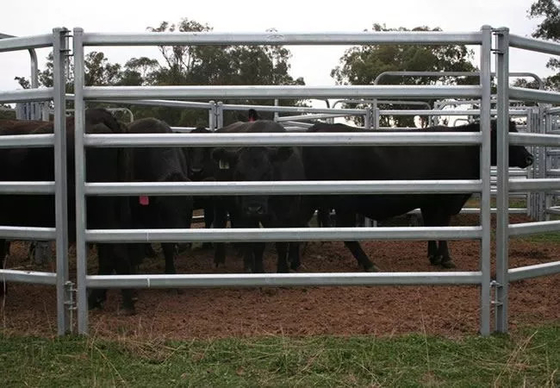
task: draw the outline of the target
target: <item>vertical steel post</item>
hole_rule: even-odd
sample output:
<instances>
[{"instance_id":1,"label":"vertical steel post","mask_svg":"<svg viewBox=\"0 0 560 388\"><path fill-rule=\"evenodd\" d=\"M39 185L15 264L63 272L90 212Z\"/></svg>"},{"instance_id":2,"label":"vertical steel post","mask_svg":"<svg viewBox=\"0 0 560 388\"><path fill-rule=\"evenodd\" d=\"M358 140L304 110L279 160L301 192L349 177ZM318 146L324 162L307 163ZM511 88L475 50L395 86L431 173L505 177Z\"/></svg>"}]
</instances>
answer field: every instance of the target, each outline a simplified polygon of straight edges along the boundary
<instances>
[{"instance_id":1,"label":"vertical steel post","mask_svg":"<svg viewBox=\"0 0 560 388\"><path fill-rule=\"evenodd\" d=\"M546 178L546 147L542 146L537 146L538 151L538 155L537 159L538 163L538 178L542 179ZM538 204L538 215L537 217L538 221L545 221L546 203L546 194L544 190L542 190L537 192ZM546 133L546 127L544 119L544 113L543 104L538 103L538 110L537 112L539 133L544 134Z\"/></svg>"},{"instance_id":2,"label":"vertical steel post","mask_svg":"<svg viewBox=\"0 0 560 388\"><path fill-rule=\"evenodd\" d=\"M54 155L55 177L55 202L56 224L56 257L57 319L58 335L63 335L71 330L69 311L71 307L68 303L69 299L66 284L69 278L68 265L68 221L67 198L66 118L65 114L66 108L65 88L66 84L66 57L68 53L68 43L67 39L69 30L56 27L53 31L53 61L54 69L53 78L54 126Z\"/></svg>"},{"instance_id":3,"label":"vertical steel post","mask_svg":"<svg viewBox=\"0 0 560 388\"><path fill-rule=\"evenodd\" d=\"M210 103L209 116L208 130L211 131L215 131L216 129L216 105L215 101L212 100L208 103Z\"/></svg>"},{"instance_id":4,"label":"vertical steel post","mask_svg":"<svg viewBox=\"0 0 560 388\"><path fill-rule=\"evenodd\" d=\"M481 335L486 336L490 334L490 314L491 296L490 283L491 227L490 223L491 211L490 201L491 195L491 169L490 152L491 148L490 144L491 138L490 130L491 86L491 59L492 31L491 27L486 25L481 28L482 34L481 57L480 67L481 71L480 80L481 90L482 88L481 99L480 126L482 134L482 143L480 149L480 175L482 183L482 187L480 207L480 221L482 229L480 269L482 273L482 280L480 296L480 331Z\"/></svg>"},{"instance_id":5,"label":"vertical steel post","mask_svg":"<svg viewBox=\"0 0 560 388\"><path fill-rule=\"evenodd\" d=\"M529 217L533 217L534 201L534 197L533 192L527 192L526 206L527 208L527 214ZM527 132L529 133L534 132L533 129L532 111L529 107L526 111ZM534 166L529 167L531 168L526 168L527 176L528 179L533 178L534 174L534 169L533 171ZM532 154L533 152L533 147L529 147Z\"/></svg>"},{"instance_id":6,"label":"vertical steel post","mask_svg":"<svg viewBox=\"0 0 560 388\"><path fill-rule=\"evenodd\" d=\"M497 45L496 58L497 88L497 170L497 218L496 241L496 282L495 331L502 333L508 332L508 289L509 285L508 270L509 262L508 258L509 238L508 228L509 220L509 76L509 28L500 28L496 33Z\"/></svg>"},{"instance_id":7,"label":"vertical steel post","mask_svg":"<svg viewBox=\"0 0 560 388\"><path fill-rule=\"evenodd\" d=\"M83 91L85 79L83 40L83 29L75 27L73 36L74 66L74 90L75 96L74 100L75 114L75 180L76 222L76 245L77 267L77 286L78 330L79 334L88 334L88 307L86 282L87 274L86 240L85 236L86 222L85 175L86 171L84 142L85 126L85 102L83 96Z\"/></svg>"},{"instance_id":8,"label":"vertical steel post","mask_svg":"<svg viewBox=\"0 0 560 388\"><path fill-rule=\"evenodd\" d=\"M221 101L220 100L217 104L217 108L216 112L217 116L217 129L222 128L223 126L224 119L224 115L223 102Z\"/></svg>"},{"instance_id":9,"label":"vertical steel post","mask_svg":"<svg viewBox=\"0 0 560 388\"><path fill-rule=\"evenodd\" d=\"M28 49L31 61L31 67L30 84L32 89L37 89L39 86L39 73L37 55L35 49ZM30 108L30 120L42 120L42 106L47 104L44 102L32 102L28 104ZM47 119L48 122L48 116Z\"/></svg>"},{"instance_id":10,"label":"vertical steel post","mask_svg":"<svg viewBox=\"0 0 560 388\"><path fill-rule=\"evenodd\" d=\"M553 205L552 197L552 193L549 193L543 190L544 202L543 216L545 221L551 221L551 216L549 212L550 207ZM545 158L544 169L544 178L548 178L548 171L554 167L552 158L549 154L550 147L543 147L543 153ZM541 106L541 109L543 109L544 119L544 133L550 133L552 129L552 120L551 116L547 111L547 109Z\"/></svg>"},{"instance_id":11,"label":"vertical steel post","mask_svg":"<svg viewBox=\"0 0 560 388\"><path fill-rule=\"evenodd\" d=\"M278 123L279 115L278 111L277 111L274 112L273 120ZM274 106L279 106L279 99L274 99Z\"/></svg>"}]
</instances>

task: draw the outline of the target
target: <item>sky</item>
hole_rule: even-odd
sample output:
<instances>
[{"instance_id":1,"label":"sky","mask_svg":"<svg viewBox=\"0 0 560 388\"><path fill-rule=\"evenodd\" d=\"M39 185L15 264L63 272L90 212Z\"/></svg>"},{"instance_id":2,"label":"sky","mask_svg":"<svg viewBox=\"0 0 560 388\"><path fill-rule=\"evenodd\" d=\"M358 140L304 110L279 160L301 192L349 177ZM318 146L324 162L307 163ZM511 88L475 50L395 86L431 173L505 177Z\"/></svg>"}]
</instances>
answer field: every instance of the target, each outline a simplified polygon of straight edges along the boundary
<instances>
[{"instance_id":1,"label":"sky","mask_svg":"<svg viewBox=\"0 0 560 388\"><path fill-rule=\"evenodd\" d=\"M527 12L534 0L393 0L389 1L355 0L346 2L287 0L276 2L241 0L190 1L186 0L137 0L133 1L113 0L84 1L80 0L21 0L3 2L0 15L0 33L22 36L50 33L54 27L82 27L87 32L145 32L148 26L157 27L162 21L177 22L184 17L211 26L215 32L252 32L261 33L273 28L280 32L360 32L370 28L375 22L391 28L404 27L410 29L418 26L439 27L447 32L467 32L478 31L483 24L495 27L508 27L511 33L529 37L539 23L539 19L529 19ZM338 65L346 46L291 46L291 74L294 78L303 77L307 85L316 86L334 85L335 81L330 76L331 70ZM0 53L0 90L19 89L15 76L29 76L30 70L29 56L27 51ZM511 54L510 71L533 72L544 78L552 73L545 66L549 55L529 53L514 49ZM120 48L93 48L105 52L111 62L123 63L131 57L148 56L162 60L156 48L138 47ZM42 69L48 52L45 48L37 52Z\"/></svg>"}]
</instances>

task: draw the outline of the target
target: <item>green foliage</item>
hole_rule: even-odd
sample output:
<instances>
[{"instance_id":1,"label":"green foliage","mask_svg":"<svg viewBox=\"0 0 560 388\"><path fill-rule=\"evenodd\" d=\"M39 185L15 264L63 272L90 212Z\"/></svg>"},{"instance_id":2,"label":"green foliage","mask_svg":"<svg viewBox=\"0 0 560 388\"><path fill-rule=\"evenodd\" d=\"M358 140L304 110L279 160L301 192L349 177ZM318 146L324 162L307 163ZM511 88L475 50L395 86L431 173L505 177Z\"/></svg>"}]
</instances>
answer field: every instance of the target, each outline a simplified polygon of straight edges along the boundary
<instances>
[{"instance_id":1,"label":"green foliage","mask_svg":"<svg viewBox=\"0 0 560 388\"><path fill-rule=\"evenodd\" d=\"M18 386L70 386L74 387L117 386L151 387L155 386L220 387L288 386L292 387L329 386L363 387L368 386L398 387L409 386L455 386L459 387L508 386L554 387L560 385L560 330L557 326L527 329L511 336L496 336L485 338L476 336L453 340L416 334L395 338L357 337L316 337L298 338L276 337L237 339L170 341L121 338L115 342L90 338L66 338L54 340L0 336L0 360L3 368L0 377L0 385L5 387Z\"/></svg>"},{"instance_id":2,"label":"green foliage","mask_svg":"<svg viewBox=\"0 0 560 388\"><path fill-rule=\"evenodd\" d=\"M531 34L536 38L541 38L558 41L560 40L560 1L548 0L538 0L532 4L529 10L529 16L534 18L537 17L544 17L544 20L538 25L536 30Z\"/></svg>"},{"instance_id":3,"label":"green foliage","mask_svg":"<svg viewBox=\"0 0 560 388\"><path fill-rule=\"evenodd\" d=\"M556 0L538 0L532 4L528 12L530 18L544 18L533 33L532 36L536 38L540 38L549 40L560 41L560 1ZM560 90L560 60L551 57L546 66L550 69L558 72L557 74L545 79L545 88L551 90ZM518 86L524 86L523 84Z\"/></svg>"},{"instance_id":4,"label":"green foliage","mask_svg":"<svg viewBox=\"0 0 560 388\"><path fill-rule=\"evenodd\" d=\"M474 53L463 45L434 46L418 45L388 45L356 46L348 49L340 59L340 65L331 71L331 76L336 80L337 84L364 85L372 85L377 76L386 71L477 71L471 62ZM415 85L438 84L474 84L478 81L476 77L461 78L453 77L384 77L379 84ZM372 31L409 31L405 28L392 29L379 24L374 24ZM412 117L393 117L397 125L412 125ZM381 109L410 109L415 107L395 104L390 106L379 105ZM423 26L412 29L420 33L424 31L442 31L438 28L431 29ZM384 118L382 125L387 126L389 118Z\"/></svg>"}]
</instances>

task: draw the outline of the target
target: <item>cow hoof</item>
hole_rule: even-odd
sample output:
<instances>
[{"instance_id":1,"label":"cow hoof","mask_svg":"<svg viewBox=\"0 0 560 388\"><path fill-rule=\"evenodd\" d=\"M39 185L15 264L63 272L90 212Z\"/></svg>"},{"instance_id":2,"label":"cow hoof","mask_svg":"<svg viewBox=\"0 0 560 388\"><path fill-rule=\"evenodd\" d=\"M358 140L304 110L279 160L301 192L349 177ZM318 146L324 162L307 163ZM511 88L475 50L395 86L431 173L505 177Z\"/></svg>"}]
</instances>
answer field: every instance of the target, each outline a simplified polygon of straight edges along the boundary
<instances>
[{"instance_id":1,"label":"cow hoof","mask_svg":"<svg viewBox=\"0 0 560 388\"><path fill-rule=\"evenodd\" d=\"M431 264L434 265L438 265L442 264L442 256L440 255L430 255L429 258Z\"/></svg>"},{"instance_id":2,"label":"cow hoof","mask_svg":"<svg viewBox=\"0 0 560 388\"><path fill-rule=\"evenodd\" d=\"M134 307L130 307L126 308L127 307L121 307L118 311L117 315L122 316L131 316L136 314L135 308Z\"/></svg>"},{"instance_id":3,"label":"cow hoof","mask_svg":"<svg viewBox=\"0 0 560 388\"><path fill-rule=\"evenodd\" d=\"M184 294L184 290L177 288L171 288L173 289L168 289L167 292L171 294L180 295Z\"/></svg>"},{"instance_id":4,"label":"cow hoof","mask_svg":"<svg viewBox=\"0 0 560 388\"><path fill-rule=\"evenodd\" d=\"M445 261L443 261L441 262L441 266L444 268L449 269L453 269L457 267L453 261L454 260L449 259Z\"/></svg>"},{"instance_id":5,"label":"cow hoof","mask_svg":"<svg viewBox=\"0 0 560 388\"><path fill-rule=\"evenodd\" d=\"M381 269L377 266L374 264L372 264L372 265L366 268L365 267L365 272L381 272Z\"/></svg>"},{"instance_id":6,"label":"cow hoof","mask_svg":"<svg viewBox=\"0 0 560 388\"><path fill-rule=\"evenodd\" d=\"M181 244L177 244L176 246L176 250L178 254L179 254L183 253L187 251L191 248L191 244L187 243L183 243Z\"/></svg>"}]
</instances>

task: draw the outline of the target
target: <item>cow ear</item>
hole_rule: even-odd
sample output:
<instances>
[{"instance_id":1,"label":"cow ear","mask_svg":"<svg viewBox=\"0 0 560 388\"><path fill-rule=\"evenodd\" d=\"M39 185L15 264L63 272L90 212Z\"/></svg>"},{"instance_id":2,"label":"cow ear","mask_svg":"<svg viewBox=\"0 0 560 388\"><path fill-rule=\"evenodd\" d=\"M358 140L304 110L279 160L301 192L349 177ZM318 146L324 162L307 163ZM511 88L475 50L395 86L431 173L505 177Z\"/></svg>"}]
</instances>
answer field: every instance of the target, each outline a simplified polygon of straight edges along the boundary
<instances>
[{"instance_id":1,"label":"cow ear","mask_svg":"<svg viewBox=\"0 0 560 388\"><path fill-rule=\"evenodd\" d=\"M234 151L230 151L224 148L217 148L212 151L212 157L214 161L218 164L220 170L225 170L230 169L230 165L235 163L237 155Z\"/></svg>"},{"instance_id":2,"label":"cow ear","mask_svg":"<svg viewBox=\"0 0 560 388\"><path fill-rule=\"evenodd\" d=\"M271 152L271 159L275 161L286 161L293 153L293 147L280 147Z\"/></svg>"}]
</instances>

